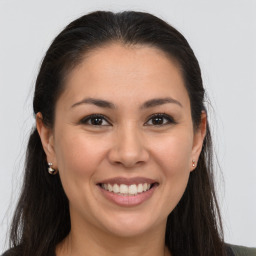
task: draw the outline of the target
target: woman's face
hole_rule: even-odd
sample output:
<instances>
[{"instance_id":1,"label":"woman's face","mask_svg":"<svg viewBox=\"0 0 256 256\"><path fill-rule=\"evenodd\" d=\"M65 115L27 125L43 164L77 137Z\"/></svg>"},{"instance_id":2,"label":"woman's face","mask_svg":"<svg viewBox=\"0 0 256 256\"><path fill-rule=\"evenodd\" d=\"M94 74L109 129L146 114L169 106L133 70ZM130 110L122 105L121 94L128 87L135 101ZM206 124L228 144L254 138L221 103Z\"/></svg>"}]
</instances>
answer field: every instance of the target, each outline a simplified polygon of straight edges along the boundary
<instances>
[{"instance_id":1,"label":"woman's face","mask_svg":"<svg viewBox=\"0 0 256 256\"><path fill-rule=\"evenodd\" d=\"M67 80L65 90L57 101L55 122L53 131L49 130L38 121L38 128L47 156L48 162L52 162L54 167L58 169L65 192L69 200L72 227L80 228L86 226L88 230L93 229L124 237L140 235L146 232L161 230L165 229L166 219L169 214L175 207L181 198L187 185L190 173L193 169L192 160L197 161L200 153L205 131L205 118L202 118L202 126L194 132L191 117L190 101L180 71L175 63L165 56L163 52L155 48L146 46L135 46L129 47L116 43L93 51L84 58L83 62L72 71Z\"/></svg>"}]
</instances>

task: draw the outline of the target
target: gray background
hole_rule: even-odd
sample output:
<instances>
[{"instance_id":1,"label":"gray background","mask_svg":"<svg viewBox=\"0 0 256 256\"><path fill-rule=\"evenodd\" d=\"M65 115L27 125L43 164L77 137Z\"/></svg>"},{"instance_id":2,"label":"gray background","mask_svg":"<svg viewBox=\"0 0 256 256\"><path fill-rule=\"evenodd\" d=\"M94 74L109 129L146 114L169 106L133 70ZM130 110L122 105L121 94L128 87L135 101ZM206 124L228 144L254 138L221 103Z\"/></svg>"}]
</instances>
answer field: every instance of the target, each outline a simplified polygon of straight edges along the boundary
<instances>
[{"instance_id":1,"label":"gray background","mask_svg":"<svg viewBox=\"0 0 256 256\"><path fill-rule=\"evenodd\" d=\"M118 11L130 9L150 12L164 19L181 31L188 40L200 62L204 81L213 109L210 106L210 119L214 136L215 148L221 169L216 168L218 193L223 219L225 235L225 240L230 243L252 246L256 246L256 134L256 14L256 0L216 0L212 1L204 0L165 0L139 0L108 1L104 0L84 1L50 0L38 1L0 0L0 252L6 248L6 233L19 192L22 176L24 153L30 129L34 122L32 114L32 103L33 87L40 62L51 41L69 22L83 14L96 10L107 10Z\"/></svg>"}]
</instances>

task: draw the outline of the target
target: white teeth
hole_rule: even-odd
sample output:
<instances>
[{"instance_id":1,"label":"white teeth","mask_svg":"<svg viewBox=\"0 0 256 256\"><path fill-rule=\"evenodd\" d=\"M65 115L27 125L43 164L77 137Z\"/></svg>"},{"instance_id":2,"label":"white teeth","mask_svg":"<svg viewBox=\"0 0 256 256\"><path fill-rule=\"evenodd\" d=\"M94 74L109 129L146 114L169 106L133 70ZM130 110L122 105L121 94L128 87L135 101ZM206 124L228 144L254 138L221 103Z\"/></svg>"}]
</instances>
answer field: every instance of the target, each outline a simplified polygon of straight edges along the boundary
<instances>
[{"instance_id":1,"label":"white teeth","mask_svg":"<svg viewBox=\"0 0 256 256\"><path fill-rule=\"evenodd\" d=\"M129 194L133 194L133 195L137 194L137 187L134 183L133 185L130 185L129 188Z\"/></svg>"},{"instance_id":2,"label":"white teeth","mask_svg":"<svg viewBox=\"0 0 256 256\"><path fill-rule=\"evenodd\" d=\"M113 187L113 192L115 193L119 193L120 190L118 185L116 184L114 184Z\"/></svg>"},{"instance_id":3,"label":"white teeth","mask_svg":"<svg viewBox=\"0 0 256 256\"><path fill-rule=\"evenodd\" d=\"M114 193L128 196L129 195L136 195L139 193L145 192L150 189L151 184L145 183L143 184L137 184L139 185L134 184L127 186L129 185L123 184L119 184L121 185L115 184L114 185L108 184L102 184L101 187L106 190Z\"/></svg>"},{"instance_id":4,"label":"white teeth","mask_svg":"<svg viewBox=\"0 0 256 256\"><path fill-rule=\"evenodd\" d=\"M121 183L119 192L123 194L127 194L129 190L128 186L124 184L122 184Z\"/></svg>"},{"instance_id":5,"label":"white teeth","mask_svg":"<svg viewBox=\"0 0 256 256\"><path fill-rule=\"evenodd\" d=\"M106 185L106 189L105 187L103 188L111 192L113 191L113 188L111 184L103 184Z\"/></svg>"},{"instance_id":6,"label":"white teeth","mask_svg":"<svg viewBox=\"0 0 256 256\"><path fill-rule=\"evenodd\" d=\"M138 193L144 192L143 191L143 185L141 184L139 184L137 189Z\"/></svg>"}]
</instances>

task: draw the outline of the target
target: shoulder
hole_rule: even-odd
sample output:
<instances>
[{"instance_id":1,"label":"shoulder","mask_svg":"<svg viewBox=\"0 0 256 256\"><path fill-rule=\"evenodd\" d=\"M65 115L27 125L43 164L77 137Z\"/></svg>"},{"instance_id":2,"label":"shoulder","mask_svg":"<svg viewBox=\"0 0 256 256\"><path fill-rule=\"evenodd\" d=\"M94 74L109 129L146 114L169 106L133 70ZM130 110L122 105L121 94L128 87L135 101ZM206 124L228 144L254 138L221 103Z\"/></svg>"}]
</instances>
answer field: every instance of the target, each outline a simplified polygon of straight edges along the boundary
<instances>
[{"instance_id":1,"label":"shoulder","mask_svg":"<svg viewBox=\"0 0 256 256\"><path fill-rule=\"evenodd\" d=\"M248 247L235 245L227 244L228 250L233 253L233 256L256 256L256 248L252 248ZM232 255L231 253L230 255Z\"/></svg>"}]
</instances>

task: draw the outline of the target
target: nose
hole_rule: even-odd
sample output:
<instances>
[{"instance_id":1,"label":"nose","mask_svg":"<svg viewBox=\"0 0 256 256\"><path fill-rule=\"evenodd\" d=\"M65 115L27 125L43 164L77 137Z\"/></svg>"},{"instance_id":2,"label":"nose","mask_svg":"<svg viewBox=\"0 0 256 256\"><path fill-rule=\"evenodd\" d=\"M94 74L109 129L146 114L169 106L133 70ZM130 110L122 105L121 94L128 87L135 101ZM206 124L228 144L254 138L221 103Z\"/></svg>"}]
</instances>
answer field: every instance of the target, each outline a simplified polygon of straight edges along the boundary
<instances>
[{"instance_id":1,"label":"nose","mask_svg":"<svg viewBox=\"0 0 256 256\"><path fill-rule=\"evenodd\" d=\"M149 153L145 146L145 140L140 132L134 127L130 126L126 126L119 129L113 136L113 144L108 154L109 160L112 164L118 164L124 166L122 167L131 168L140 165L148 161L149 157Z\"/></svg>"}]
</instances>

